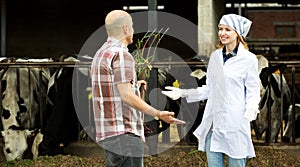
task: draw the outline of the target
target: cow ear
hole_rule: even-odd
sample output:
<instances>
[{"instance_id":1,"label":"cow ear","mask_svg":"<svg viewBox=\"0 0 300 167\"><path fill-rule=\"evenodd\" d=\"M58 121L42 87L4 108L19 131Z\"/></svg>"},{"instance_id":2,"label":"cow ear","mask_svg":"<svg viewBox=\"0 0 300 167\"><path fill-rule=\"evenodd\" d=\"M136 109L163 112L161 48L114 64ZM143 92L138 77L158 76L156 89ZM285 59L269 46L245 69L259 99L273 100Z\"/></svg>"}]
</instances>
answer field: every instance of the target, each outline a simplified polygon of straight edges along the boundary
<instances>
[{"instance_id":1,"label":"cow ear","mask_svg":"<svg viewBox=\"0 0 300 167\"><path fill-rule=\"evenodd\" d=\"M26 129L25 132L26 137L30 136L31 135L33 131Z\"/></svg>"},{"instance_id":2,"label":"cow ear","mask_svg":"<svg viewBox=\"0 0 300 167\"><path fill-rule=\"evenodd\" d=\"M5 135L5 131L1 131L2 136L4 137Z\"/></svg>"}]
</instances>

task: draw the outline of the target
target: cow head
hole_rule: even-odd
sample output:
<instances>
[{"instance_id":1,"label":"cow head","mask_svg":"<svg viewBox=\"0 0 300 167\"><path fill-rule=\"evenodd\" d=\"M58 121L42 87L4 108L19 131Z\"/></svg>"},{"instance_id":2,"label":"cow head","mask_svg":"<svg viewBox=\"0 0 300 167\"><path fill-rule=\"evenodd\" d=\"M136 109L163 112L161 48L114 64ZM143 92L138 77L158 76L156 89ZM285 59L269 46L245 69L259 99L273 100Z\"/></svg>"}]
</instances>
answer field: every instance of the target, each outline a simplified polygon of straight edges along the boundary
<instances>
[{"instance_id":1,"label":"cow head","mask_svg":"<svg viewBox=\"0 0 300 167\"><path fill-rule=\"evenodd\" d=\"M3 96L2 105L2 118L3 130L7 129L10 125L16 125L28 129L35 127L35 117L39 111L39 107L38 103L39 99L38 94L39 89L38 86L38 70L30 70L29 72L27 68L14 69L16 68L9 68L2 78L2 85L4 85L2 88L2 98Z\"/></svg>"},{"instance_id":2,"label":"cow head","mask_svg":"<svg viewBox=\"0 0 300 167\"><path fill-rule=\"evenodd\" d=\"M266 70L269 66L269 61L262 55L257 55L258 63L258 72L261 76L262 72L263 68L264 69ZM264 93L265 95L265 87L261 84L263 83L261 79L260 82L261 80L260 85L260 94L262 97Z\"/></svg>"},{"instance_id":3,"label":"cow head","mask_svg":"<svg viewBox=\"0 0 300 167\"><path fill-rule=\"evenodd\" d=\"M39 85L39 70L41 69L35 68L30 69L26 68L8 68L3 74L1 79L2 87L2 113L1 117L3 129L2 134L5 141L4 146L4 152L7 160L19 159L22 158L23 153L27 148L27 138L31 131L24 129L31 129L36 128L36 118L39 112L39 107L38 103L40 98L42 98L38 96L40 90L44 90L46 93L46 85ZM48 82L47 78L49 74L47 70L43 70L42 75L43 82Z\"/></svg>"},{"instance_id":4,"label":"cow head","mask_svg":"<svg viewBox=\"0 0 300 167\"><path fill-rule=\"evenodd\" d=\"M11 126L9 129L2 131L1 132L2 135L4 140L4 144L3 151L6 158L6 160L11 161L9 160L21 159L23 158L23 154L27 148L28 147L27 142L27 138L30 134L31 136L31 131L19 128L20 127L15 126Z\"/></svg>"},{"instance_id":5,"label":"cow head","mask_svg":"<svg viewBox=\"0 0 300 167\"><path fill-rule=\"evenodd\" d=\"M33 127L35 119L33 118L38 111L38 106L36 102L33 98L35 89L28 87L28 71L24 69L19 69L19 79L17 79L17 70L14 68L9 68L4 75L2 79L2 113L1 117L2 121L3 131L1 132L4 139L4 146L3 150L7 161L8 160L21 159L25 150L27 149L27 136L30 135L30 131L25 129ZM34 81L30 83L34 85Z\"/></svg>"}]
</instances>

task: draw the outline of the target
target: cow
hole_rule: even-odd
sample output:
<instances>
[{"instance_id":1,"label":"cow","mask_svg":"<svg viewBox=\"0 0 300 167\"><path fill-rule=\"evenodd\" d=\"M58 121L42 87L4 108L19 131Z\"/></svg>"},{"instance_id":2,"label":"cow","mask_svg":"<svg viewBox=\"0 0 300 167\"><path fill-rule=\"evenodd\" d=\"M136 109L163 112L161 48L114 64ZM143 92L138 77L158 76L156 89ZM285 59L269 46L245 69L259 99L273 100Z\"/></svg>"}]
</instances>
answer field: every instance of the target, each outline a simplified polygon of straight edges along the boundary
<instances>
[{"instance_id":1,"label":"cow","mask_svg":"<svg viewBox=\"0 0 300 167\"><path fill-rule=\"evenodd\" d=\"M178 124L178 133L180 139L188 144L192 145L197 143L197 139L192 133L201 123L204 110L206 102L206 100L197 102L189 103L184 99L173 100L167 97L167 104L171 111L175 112L176 116L179 115L183 120L187 122L187 124L183 126ZM201 86L205 84L206 77L206 73L204 69L190 68L186 70L176 67L173 69L178 72L178 76L174 75L175 76L168 75L167 80L167 86L178 86L183 89L187 89L196 88ZM175 71L168 73L170 74ZM178 77L179 75L182 77Z\"/></svg>"},{"instance_id":2,"label":"cow","mask_svg":"<svg viewBox=\"0 0 300 167\"><path fill-rule=\"evenodd\" d=\"M261 55L257 55L258 60L259 74L261 85L260 91L261 95L261 100L259 106L260 113L258 114L257 119L253 122L253 126L255 130L257 138L260 139L263 133L267 130L268 126L268 105L271 104L271 121L271 136L271 142L277 142L279 131L280 133L281 119L281 93L283 93L283 112L284 120L287 119L286 115L291 102L291 93L288 85L286 81L284 76L282 76L282 91L281 88L280 75L278 72L282 73L286 69L286 65L282 64L275 65L273 66L269 66L269 62L265 57ZM269 88L269 81L271 86ZM269 75L270 77L270 82L269 79Z\"/></svg>"},{"instance_id":3,"label":"cow","mask_svg":"<svg viewBox=\"0 0 300 167\"><path fill-rule=\"evenodd\" d=\"M285 142L290 142L290 139L294 136L292 135L293 131L293 123L292 125L293 117L293 105L290 105L289 109L288 110L288 119L287 124L283 133L283 136L285 140ZM300 130L300 104L295 104L295 138L299 138L300 137L300 133L299 128Z\"/></svg>"},{"instance_id":4,"label":"cow","mask_svg":"<svg viewBox=\"0 0 300 167\"><path fill-rule=\"evenodd\" d=\"M89 118L88 103L88 96L89 92L86 90L88 86L88 73L87 68L60 67L55 70L55 72L51 75L48 87L47 94L53 104L48 103L46 114L46 122L45 127L41 129L33 143L32 151L34 159L40 156L46 156L44 155L52 156L60 154L65 154L64 149L70 142L79 140L78 139L79 130L83 127L94 126L93 124L88 124L91 116ZM60 61L67 62L75 62L82 61L89 62L93 60L89 57L85 57L77 55L63 55L60 59ZM79 80L79 83L75 82ZM81 126L79 123L80 120Z\"/></svg>"},{"instance_id":5,"label":"cow","mask_svg":"<svg viewBox=\"0 0 300 167\"><path fill-rule=\"evenodd\" d=\"M22 67L18 68L12 67L5 67L1 69L1 91L2 95L1 108L1 115L2 129L1 133L3 137L4 141L3 151L5 156L6 160L22 159L25 152L28 146L27 142L27 138L32 134L33 130L37 125L38 119L39 121L40 104L42 97L38 97L41 93L45 93L47 89L48 80L50 76L50 71L46 68L32 68ZM7 59L3 59L0 63L17 62L22 62L51 61L47 59L36 60L30 59L26 60L9 58Z\"/></svg>"},{"instance_id":6,"label":"cow","mask_svg":"<svg viewBox=\"0 0 300 167\"><path fill-rule=\"evenodd\" d=\"M86 88L88 87L88 71L89 67L79 68L57 66L53 68L3 68L0 74L2 80L1 84L2 92L2 126L3 128L2 135L5 141L3 150L7 160L22 159L25 151L30 144L27 139L29 137L34 139L31 150L34 158L43 155L51 155L64 154L64 149L70 141L78 140L78 131L83 128L78 122L78 118L85 127L93 126L90 121L92 112L88 110L88 92ZM84 56L73 55L69 56L62 56L59 61L77 62L78 61L92 61L92 58ZM17 59L5 59L1 62L46 62L53 62L52 59L27 60ZM38 85L40 81L39 80L40 71L42 71L42 85ZM80 81L76 86L75 78ZM48 107L46 108L41 108L40 105ZM88 131L93 128L81 130ZM81 74L80 79L77 74Z\"/></svg>"},{"instance_id":7,"label":"cow","mask_svg":"<svg viewBox=\"0 0 300 167\"><path fill-rule=\"evenodd\" d=\"M185 99L179 99L174 101L168 97L163 96L160 91L165 89L166 86L172 86L179 87L185 89L191 88L195 88L204 84L206 79L205 74L206 68L200 69L198 67L186 65L190 62L196 63L194 62L208 61L207 59L203 60L201 56L196 56L186 61L185 65L175 66L171 68L158 68L154 73L152 69L148 86L148 90L151 91L149 96L154 100L148 102L153 106L161 110L166 110L175 112L175 117L179 117L189 123L185 125L179 125L178 130L179 138L183 141L189 144L193 144L197 142L197 140L192 133L187 132L192 131L201 123L203 111L204 109L205 101L198 102L192 103L187 103ZM152 129L154 129L152 134L149 134L149 136L158 134L158 133L162 132L162 137L163 142L168 142L167 139L169 139L169 124L162 121L159 123L155 120L150 121L150 125L146 119L146 124ZM160 125L159 128L154 126L157 126ZM149 140L149 138L145 138Z\"/></svg>"},{"instance_id":8,"label":"cow","mask_svg":"<svg viewBox=\"0 0 300 167\"><path fill-rule=\"evenodd\" d=\"M175 86L180 83L181 87L188 88L188 87L193 88L197 86L200 82L204 83L202 77L205 77L205 72L198 69L193 72L191 68L187 65L184 65L184 67L175 67L170 69L166 68L153 68L150 73L150 77L148 81L147 90L148 91L145 95L145 101L150 104L157 109L162 110L172 111L175 113L175 117L180 117L180 119L183 119L189 123L183 126L178 126L178 131L179 137L182 141L186 141L190 144L194 143L198 140L195 138L194 140L192 133L187 132L194 128L201 122L204 104L203 102L195 103L187 103L185 99L179 99L175 101L166 96L161 93L161 90L164 90L166 86ZM156 120L149 116L145 115L145 122L144 124L146 140L146 144L149 145L149 154L152 155L158 154L157 153L158 133L162 133L162 142L170 142L166 139L170 139L170 132L169 130L170 124L163 121ZM199 106L201 108L199 113L198 109ZM187 134L186 140L184 139Z\"/></svg>"}]
</instances>

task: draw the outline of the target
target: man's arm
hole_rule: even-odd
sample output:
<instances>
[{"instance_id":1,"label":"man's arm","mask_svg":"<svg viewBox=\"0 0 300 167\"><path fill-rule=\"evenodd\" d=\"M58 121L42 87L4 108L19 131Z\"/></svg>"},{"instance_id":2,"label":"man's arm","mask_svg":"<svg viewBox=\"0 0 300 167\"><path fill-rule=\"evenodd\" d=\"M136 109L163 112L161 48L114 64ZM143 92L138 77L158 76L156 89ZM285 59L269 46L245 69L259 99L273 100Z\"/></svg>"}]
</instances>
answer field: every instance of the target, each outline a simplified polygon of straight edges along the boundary
<instances>
[{"instance_id":1,"label":"man's arm","mask_svg":"<svg viewBox=\"0 0 300 167\"><path fill-rule=\"evenodd\" d=\"M164 111L160 111L154 108L145 102L139 97L133 93L132 94L131 85L132 87L131 83L122 83L117 85L117 88L121 97L122 101L126 103L132 107L148 115L155 117L157 117L162 120L169 123L179 124L183 124L186 122L174 118L174 112Z\"/></svg>"}]
</instances>

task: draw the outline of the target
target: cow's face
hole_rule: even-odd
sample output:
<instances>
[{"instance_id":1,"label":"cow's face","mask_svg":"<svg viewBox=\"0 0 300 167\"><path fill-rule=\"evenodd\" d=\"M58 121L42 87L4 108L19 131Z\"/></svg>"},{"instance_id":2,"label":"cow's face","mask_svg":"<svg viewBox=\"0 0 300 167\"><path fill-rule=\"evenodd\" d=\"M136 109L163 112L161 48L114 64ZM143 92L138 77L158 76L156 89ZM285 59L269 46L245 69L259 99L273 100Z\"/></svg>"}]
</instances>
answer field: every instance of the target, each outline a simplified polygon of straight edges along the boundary
<instances>
[{"instance_id":1,"label":"cow's face","mask_svg":"<svg viewBox=\"0 0 300 167\"><path fill-rule=\"evenodd\" d=\"M3 100L2 101L2 119L3 129L5 130L9 128L10 126L14 125L16 126L20 126L20 120L21 122L20 116L21 112L26 112L27 109L24 105L24 101L19 95L17 92L16 72L12 70L8 70L7 72L2 79L2 92L3 90L2 96Z\"/></svg>"},{"instance_id":2,"label":"cow's face","mask_svg":"<svg viewBox=\"0 0 300 167\"><path fill-rule=\"evenodd\" d=\"M262 69L259 75L259 76L261 83L261 87L262 85L261 89L266 89L266 88L268 85L268 78L269 72L268 67L266 67Z\"/></svg>"},{"instance_id":3,"label":"cow's face","mask_svg":"<svg viewBox=\"0 0 300 167\"><path fill-rule=\"evenodd\" d=\"M3 129L7 129L9 126L13 125L20 126L27 129L34 128L35 124L35 117L39 109L38 102L37 82L38 71L34 70L30 70L30 81L28 74L29 74L28 69L24 68L18 69L19 77L17 77L17 70L14 68L10 68L4 75L2 79L2 85L4 85L2 91L3 91L2 96L3 97L2 104L3 109L2 118Z\"/></svg>"},{"instance_id":4,"label":"cow's face","mask_svg":"<svg viewBox=\"0 0 300 167\"><path fill-rule=\"evenodd\" d=\"M258 63L258 72L260 75L260 93L261 97L264 95L266 89L265 88L263 85L264 82L264 84L268 82L266 81L262 81L262 79L263 77L263 80L268 78L266 77L268 76L261 76L262 75L264 74L266 69L267 69L268 66L269 68L269 63L267 59L262 55L257 55Z\"/></svg>"},{"instance_id":5,"label":"cow's face","mask_svg":"<svg viewBox=\"0 0 300 167\"><path fill-rule=\"evenodd\" d=\"M37 103L38 99L37 92L37 83L38 70L30 70L29 72L27 68L20 68L18 71L14 68L9 68L4 74L1 82L2 84L2 113L1 117L3 129L2 134L5 141L4 146L4 153L7 160L11 160L18 159L22 158L23 153L27 148L27 136L29 135L30 131L23 129L30 129L35 127L35 117L39 109ZM30 81L28 78L30 73Z\"/></svg>"},{"instance_id":6,"label":"cow's face","mask_svg":"<svg viewBox=\"0 0 300 167\"><path fill-rule=\"evenodd\" d=\"M22 159L24 151L26 150L28 146L27 143L27 138L31 133L31 131L27 130L20 130L6 129L8 130L1 131L4 140L4 144L3 151L7 161L18 159Z\"/></svg>"}]
</instances>

